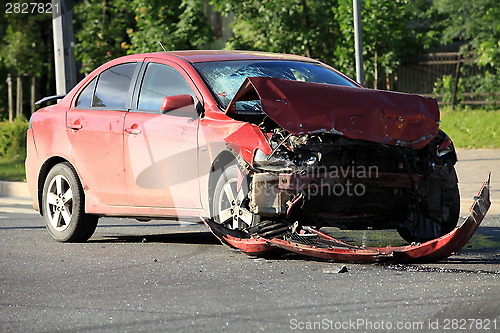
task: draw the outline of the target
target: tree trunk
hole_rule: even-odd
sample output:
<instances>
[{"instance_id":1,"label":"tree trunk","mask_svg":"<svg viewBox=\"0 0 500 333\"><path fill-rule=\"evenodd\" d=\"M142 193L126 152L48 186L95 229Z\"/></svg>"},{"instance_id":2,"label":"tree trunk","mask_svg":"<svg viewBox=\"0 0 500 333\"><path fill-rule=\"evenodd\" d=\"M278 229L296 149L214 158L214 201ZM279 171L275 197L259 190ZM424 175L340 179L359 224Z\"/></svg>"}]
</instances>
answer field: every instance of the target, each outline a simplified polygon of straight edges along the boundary
<instances>
[{"instance_id":1,"label":"tree trunk","mask_svg":"<svg viewBox=\"0 0 500 333\"><path fill-rule=\"evenodd\" d=\"M17 93L16 106L16 118L21 118L23 113L23 95L22 82L22 78L20 74L17 77L17 88L16 95Z\"/></svg>"},{"instance_id":2,"label":"tree trunk","mask_svg":"<svg viewBox=\"0 0 500 333\"><path fill-rule=\"evenodd\" d=\"M374 73L373 88L376 89L378 88L378 54L376 50L375 49L374 58Z\"/></svg>"},{"instance_id":3,"label":"tree trunk","mask_svg":"<svg viewBox=\"0 0 500 333\"><path fill-rule=\"evenodd\" d=\"M8 95L8 106L9 118L9 122L12 122L13 120L13 101L12 82L12 78L10 74L9 73L7 77Z\"/></svg>"}]
</instances>

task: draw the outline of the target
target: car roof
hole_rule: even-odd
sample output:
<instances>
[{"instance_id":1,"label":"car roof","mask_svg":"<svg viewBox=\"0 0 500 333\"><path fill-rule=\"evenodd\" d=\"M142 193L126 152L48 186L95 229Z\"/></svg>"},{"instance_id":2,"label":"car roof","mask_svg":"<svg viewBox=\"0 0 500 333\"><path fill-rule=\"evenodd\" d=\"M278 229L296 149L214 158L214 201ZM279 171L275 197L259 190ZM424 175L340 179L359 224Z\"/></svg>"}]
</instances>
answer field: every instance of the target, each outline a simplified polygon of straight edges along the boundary
<instances>
[{"instance_id":1,"label":"car roof","mask_svg":"<svg viewBox=\"0 0 500 333\"><path fill-rule=\"evenodd\" d=\"M181 58L188 62L193 63L219 61L242 60L286 60L303 61L316 63L320 62L309 58L295 55L274 53L254 51L224 50L191 50L187 51L172 51L140 54L134 56L146 56L160 58L167 58L174 57Z\"/></svg>"}]
</instances>

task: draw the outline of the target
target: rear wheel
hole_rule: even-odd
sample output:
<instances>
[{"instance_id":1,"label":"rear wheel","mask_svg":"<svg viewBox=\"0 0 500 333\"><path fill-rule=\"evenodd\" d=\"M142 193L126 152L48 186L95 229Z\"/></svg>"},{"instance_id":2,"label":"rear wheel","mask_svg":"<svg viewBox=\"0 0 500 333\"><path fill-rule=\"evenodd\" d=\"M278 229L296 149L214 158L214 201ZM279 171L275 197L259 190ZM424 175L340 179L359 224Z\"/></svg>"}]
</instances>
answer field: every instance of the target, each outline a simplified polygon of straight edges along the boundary
<instances>
[{"instance_id":1,"label":"rear wheel","mask_svg":"<svg viewBox=\"0 0 500 333\"><path fill-rule=\"evenodd\" d=\"M98 216L91 215L84 213L84 196L82 187L75 170L69 163L61 163L54 166L48 174L43 187L42 204L42 212L46 223L46 227L52 237L56 240L62 242L80 242L88 240L92 235L96 228L98 220Z\"/></svg>"},{"instance_id":2,"label":"rear wheel","mask_svg":"<svg viewBox=\"0 0 500 333\"><path fill-rule=\"evenodd\" d=\"M231 229L243 229L256 224L259 218L248 209L248 183L246 175L242 173L236 165L229 165L222 173L218 180L213 194L212 207L212 213L214 221Z\"/></svg>"}]
</instances>

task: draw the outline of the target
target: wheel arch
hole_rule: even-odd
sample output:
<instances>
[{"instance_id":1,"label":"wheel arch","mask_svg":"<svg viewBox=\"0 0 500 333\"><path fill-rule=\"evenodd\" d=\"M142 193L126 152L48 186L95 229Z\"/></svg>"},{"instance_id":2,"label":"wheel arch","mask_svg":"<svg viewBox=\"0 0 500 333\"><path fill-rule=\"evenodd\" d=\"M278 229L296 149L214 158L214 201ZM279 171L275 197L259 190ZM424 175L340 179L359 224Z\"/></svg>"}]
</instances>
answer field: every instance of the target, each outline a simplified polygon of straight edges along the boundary
<instances>
[{"instance_id":1,"label":"wheel arch","mask_svg":"<svg viewBox=\"0 0 500 333\"><path fill-rule=\"evenodd\" d=\"M43 190L44 184L48 174L53 167L58 164L63 163L69 163L74 170L78 173L74 167L71 162L64 158L59 156L53 156L43 163L40 169L37 185L37 198L38 206L41 207L42 202ZM40 213L43 217L43 209L40 209Z\"/></svg>"},{"instance_id":2,"label":"wheel arch","mask_svg":"<svg viewBox=\"0 0 500 333\"><path fill-rule=\"evenodd\" d=\"M225 167L233 164L237 164L238 159L233 153L227 150L223 150L214 160L210 169L209 179L208 183L209 205L209 210L210 216L212 216L213 210L212 205L213 199L213 195L218 181Z\"/></svg>"}]
</instances>

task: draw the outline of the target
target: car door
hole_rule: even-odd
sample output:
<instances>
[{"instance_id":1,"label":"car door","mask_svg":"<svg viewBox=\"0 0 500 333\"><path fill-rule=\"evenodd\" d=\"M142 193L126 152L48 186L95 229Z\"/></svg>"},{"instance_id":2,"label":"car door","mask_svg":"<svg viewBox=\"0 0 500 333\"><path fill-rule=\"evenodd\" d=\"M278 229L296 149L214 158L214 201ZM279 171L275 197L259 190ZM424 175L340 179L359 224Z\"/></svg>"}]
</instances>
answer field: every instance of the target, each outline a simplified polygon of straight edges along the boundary
<instances>
[{"instance_id":1,"label":"car door","mask_svg":"<svg viewBox=\"0 0 500 333\"><path fill-rule=\"evenodd\" d=\"M130 106L131 94L131 84L137 68L137 62L117 65L106 70L96 77L85 87L77 98L74 108L69 110L66 117L68 138L71 144L73 156L84 186L87 191L93 195L103 204L119 206L128 205L128 199L126 191L126 183L123 152L123 124L126 113Z\"/></svg>"},{"instance_id":2,"label":"car door","mask_svg":"<svg viewBox=\"0 0 500 333\"><path fill-rule=\"evenodd\" d=\"M193 96L194 101L198 101L196 95L188 82L189 78L180 67L166 61L158 60L164 63L152 62L146 63L144 73L133 102L133 108L125 117L125 135L124 139L125 155L125 168L127 179L129 201L132 206L141 207L156 207L180 209L196 209L201 207L199 191L197 148L197 130L199 122L199 117L194 104L183 108L162 113L160 107L164 98L168 96L187 94ZM177 215L175 209L173 215Z\"/></svg>"}]
</instances>

